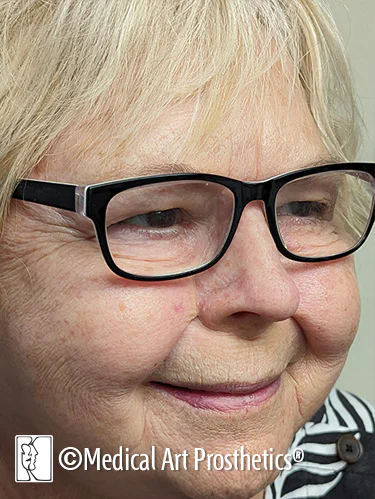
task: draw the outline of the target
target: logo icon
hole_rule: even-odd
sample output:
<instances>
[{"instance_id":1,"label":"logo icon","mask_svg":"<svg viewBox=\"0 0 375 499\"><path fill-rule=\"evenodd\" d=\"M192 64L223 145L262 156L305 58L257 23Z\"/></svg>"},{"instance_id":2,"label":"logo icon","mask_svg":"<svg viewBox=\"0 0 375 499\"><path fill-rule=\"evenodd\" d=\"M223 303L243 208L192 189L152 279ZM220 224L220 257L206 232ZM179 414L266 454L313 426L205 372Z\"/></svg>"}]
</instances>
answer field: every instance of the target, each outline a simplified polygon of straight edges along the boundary
<instances>
[{"instance_id":1,"label":"logo icon","mask_svg":"<svg viewBox=\"0 0 375 499\"><path fill-rule=\"evenodd\" d=\"M15 438L15 482L53 482L53 436L47 435L17 435Z\"/></svg>"}]
</instances>

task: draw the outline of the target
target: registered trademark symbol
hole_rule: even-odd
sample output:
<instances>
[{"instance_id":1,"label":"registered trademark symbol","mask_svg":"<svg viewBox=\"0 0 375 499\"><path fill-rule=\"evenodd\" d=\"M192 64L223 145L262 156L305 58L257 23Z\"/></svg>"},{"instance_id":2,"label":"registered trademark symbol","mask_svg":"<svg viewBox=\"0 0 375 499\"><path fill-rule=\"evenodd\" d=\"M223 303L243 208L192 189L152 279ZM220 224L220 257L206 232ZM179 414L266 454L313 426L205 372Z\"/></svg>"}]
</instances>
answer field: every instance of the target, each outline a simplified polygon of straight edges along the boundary
<instances>
[{"instance_id":1,"label":"registered trademark symbol","mask_svg":"<svg viewBox=\"0 0 375 499\"><path fill-rule=\"evenodd\" d=\"M295 462L298 463L302 461L303 461L304 457L304 451L302 449L296 448L293 453L293 457Z\"/></svg>"}]
</instances>

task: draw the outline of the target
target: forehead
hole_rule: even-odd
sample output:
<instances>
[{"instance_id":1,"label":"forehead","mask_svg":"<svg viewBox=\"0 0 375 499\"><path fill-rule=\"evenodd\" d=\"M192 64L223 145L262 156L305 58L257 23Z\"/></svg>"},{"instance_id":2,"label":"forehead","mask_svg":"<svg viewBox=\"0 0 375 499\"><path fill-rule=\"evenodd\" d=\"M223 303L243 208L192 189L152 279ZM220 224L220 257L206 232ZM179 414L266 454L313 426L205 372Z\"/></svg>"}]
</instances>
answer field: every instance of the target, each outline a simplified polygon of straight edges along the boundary
<instances>
[{"instance_id":1,"label":"forehead","mask_svg":"<svg viewBox=\"0 0 375 499\"><path fill-rule=\"evenodd\" d=\"M249 96L242 96L229 116L219 122L213 131L204 135L198 143L191 142L190 147L186 148L187 139L194 127L195 107L196 103L191 101L178 105L163 113L146 134L134 139L130 147L121 138L121 126L126 130L126 123L121 124L117 131L107 127L94 136L81 126L62 137L55 143L48 156L34 172L34 177L55 181L87 184L132 177L166 173L177 173L182 169L228 176L247 181L259 180L313 164L332 160L323 143L321 135L308 108L302 87L296 84L292 89L289 76L273 68L271 84L264 86L262 104L255 101Z\"/></svg>"}]
</instances>

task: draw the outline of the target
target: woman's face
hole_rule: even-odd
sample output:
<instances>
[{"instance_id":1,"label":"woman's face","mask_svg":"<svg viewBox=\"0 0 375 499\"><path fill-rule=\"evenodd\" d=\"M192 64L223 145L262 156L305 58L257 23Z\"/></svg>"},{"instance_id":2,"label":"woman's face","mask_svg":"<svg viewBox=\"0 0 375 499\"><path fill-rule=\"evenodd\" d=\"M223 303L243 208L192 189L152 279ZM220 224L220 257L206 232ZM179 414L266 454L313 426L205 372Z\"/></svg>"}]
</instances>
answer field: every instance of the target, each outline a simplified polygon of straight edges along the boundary
<instances>
[{"instance_id":1,"label":"woman's face","mask_svg":"<svg viewBox=\"0 0 375 499\"><path fill-rule=\"evenodd\" d=\"M155 446L159 469L165 449L194 456L194 448L203 448L207 454L231 454L243 445L249 454L286 453L294 433L318 409L341 371L359 320L359 300L352 258L317 264L293 262L281 256L274 245L259 201L246 206L235 237L225 256L212 268L196 276L168 282L135 282L115 276L107 267L83 217L51 208L13 200L0 252L1 286L1 424L12 434L53 434L57 451L67 446L101 448L103 453L118 453L120 445L134 453L151 453L151 446ZM186 156L182 161L198 171L233 177L245 181L255 181L330 159L299 89L288 109L288 83L279 73L274 76L275 87L266 110L253 126L254 109L247 109L208 138L206 151ZM192 110L186 105L164 116L151 134L129 152L121 149L109 163L102 161L107 149L105 140L77 163L74 156L86 139L84 133L74 141L60 141L32 176L59 182L85 184L140 175L155 165L174 162L189 127ZM86 483L89 489L110 498L123 497L124 490L133 498L221 497L247 499L261 491L279 471L208 471L206 461L195 471L191 460L186 471L181 465L179 471L72 472L75 483ZM245 407L207 407L176 398L150 381L176 385L250 385L279 378L264 397L253 397ZM72 477L66 471L61 480L68 483ZM60 471L55 468L55 484L59 482ZM225 140L220 138L230 127L231 133Z\"/></svg>"}]
</instances>

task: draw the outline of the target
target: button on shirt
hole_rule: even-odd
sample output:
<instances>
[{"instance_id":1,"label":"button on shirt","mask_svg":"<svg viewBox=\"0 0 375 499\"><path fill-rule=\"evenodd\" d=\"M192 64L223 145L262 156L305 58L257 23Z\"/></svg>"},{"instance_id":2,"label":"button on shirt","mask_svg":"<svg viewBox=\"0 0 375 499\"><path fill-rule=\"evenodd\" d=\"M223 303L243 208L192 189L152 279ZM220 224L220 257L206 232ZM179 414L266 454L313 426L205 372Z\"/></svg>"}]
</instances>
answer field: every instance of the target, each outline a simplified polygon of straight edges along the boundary
<instances>
[{"instance_id":1,"label":"button on shirt","mask_svg":"<svg viewBox=\"0 0 375 499\"><path fill-rule=\"evenodd\" d=\"M266 490L265 499L315 499L319 498L338 499L375 499L375 415L374 408L363 399L345 391L333 389L323 405L311 419L296 434L288 453L293 454L294 449L303 449L304 455L302 462L292 462L292 469L282 471L273 483Z\"/></svg>"}]
</instances>

